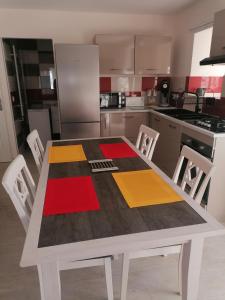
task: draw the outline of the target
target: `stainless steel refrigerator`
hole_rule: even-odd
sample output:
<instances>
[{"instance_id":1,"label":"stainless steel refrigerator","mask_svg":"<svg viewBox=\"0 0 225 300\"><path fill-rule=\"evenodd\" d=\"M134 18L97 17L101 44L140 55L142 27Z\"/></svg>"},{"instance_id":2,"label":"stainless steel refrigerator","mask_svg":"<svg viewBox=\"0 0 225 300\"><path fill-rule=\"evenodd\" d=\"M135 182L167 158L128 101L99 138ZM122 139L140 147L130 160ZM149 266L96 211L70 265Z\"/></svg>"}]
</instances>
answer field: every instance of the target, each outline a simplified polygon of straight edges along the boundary
<instances>
[{"instance_id":1,"label":"stainless steel refrigerator","mask_svg":"<svg viewBox=\"0 0 225 300\"><path fill-rule=\"evenodd\" d=\"M92 45L55 44L55 52L57 72L57 77L58 93L60 112L61 134L62 139L76 138L95 137L100 136L100 116L99 93L99 50L97 45Z\"/></svg>"}]
</instances>

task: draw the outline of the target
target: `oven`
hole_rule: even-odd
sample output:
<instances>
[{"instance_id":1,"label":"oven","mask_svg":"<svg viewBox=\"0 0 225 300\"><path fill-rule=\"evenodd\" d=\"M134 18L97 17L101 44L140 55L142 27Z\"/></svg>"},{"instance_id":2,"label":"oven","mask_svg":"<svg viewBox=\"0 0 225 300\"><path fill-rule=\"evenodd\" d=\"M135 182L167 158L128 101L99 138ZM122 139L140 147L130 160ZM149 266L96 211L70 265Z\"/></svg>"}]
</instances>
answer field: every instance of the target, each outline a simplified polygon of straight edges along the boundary
<instances>
[{"instance_id":1,"label":"oven","mask_svg":"<svg viewBox=\"0 0 225 300\"><path fill-rule=\"evenodd\" d=\"M213 160L213 146L205 143L184 133L182 133L181 140L181 148L185 145L189 147L202 155L207 158L211 160Z\"/></svg>"},{"instance_id":2,"label":"oven","mask_svg":"<svg viewBox=\"0 0 225 300\"><path fill-rule=\"evenodd\" d=\"M206 139L205 136L198 133L198 136L196 136L196 132L189 131L188 134L183 132L181 136L180 152L182 148L185 145L189 147L202 155L212 161L213 161L214 148L213 146L214 144L213 139ZM202 206L206 206L208 202L209 191L210 185L210 181L208 184L205 192L202 199ZM181 170L180 178L183 178L183 174L184 174L187 163L185 159Z\"/></svg>"}]
</instances>

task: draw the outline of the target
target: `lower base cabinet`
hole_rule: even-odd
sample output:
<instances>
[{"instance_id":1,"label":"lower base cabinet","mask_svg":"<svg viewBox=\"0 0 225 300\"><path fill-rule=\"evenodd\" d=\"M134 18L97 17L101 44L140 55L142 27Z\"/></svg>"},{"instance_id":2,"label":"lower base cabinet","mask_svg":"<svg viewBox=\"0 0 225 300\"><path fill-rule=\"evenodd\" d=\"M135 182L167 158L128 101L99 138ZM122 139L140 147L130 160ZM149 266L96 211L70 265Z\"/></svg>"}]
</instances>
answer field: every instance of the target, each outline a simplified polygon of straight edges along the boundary
<instances>
[{"instance_id":1,"label":"lower base cabinet","mask_svg":"<svg viewBox=\"0 0 225 300\"><path fill-rule=\"evenodd\" d=\"M160 133L152 159L153 163L154 163L164 172L170 177L172 178L174 172L176 167L177 162L179 158L180 152L181 130L181 125L175 122L171 121L153 113L152 113L150 117L150 127L154 129Z\"/></svg>"},{"instance_id":2,"label":"lower base cabinet","mask_svg":"<svg viewBox=\"0 0 225 300\"><path fill-rule=\"evenodd\" d=\"M123 113L125 112L121 113L105 113L101 114L101 135L102 137L113 136L124 136L129 139L132 143L135 143L136 141L139 130L139 127L143 124L147 126L149 126L149 113L147 112Z\"/></svg>"}]
</instances>

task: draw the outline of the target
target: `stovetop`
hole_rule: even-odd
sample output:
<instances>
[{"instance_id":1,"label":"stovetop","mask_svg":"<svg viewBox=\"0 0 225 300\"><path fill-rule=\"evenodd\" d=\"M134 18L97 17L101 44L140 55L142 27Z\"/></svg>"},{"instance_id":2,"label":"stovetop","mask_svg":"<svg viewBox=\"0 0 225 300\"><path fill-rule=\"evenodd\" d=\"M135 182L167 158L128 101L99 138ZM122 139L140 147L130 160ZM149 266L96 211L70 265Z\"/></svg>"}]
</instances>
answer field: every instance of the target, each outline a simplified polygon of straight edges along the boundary
<instances>
[{"instance_id":1,"label":"stovetop","mask_svg":"<svg viewBox=\"0 0 225 300\"><path fill-rule=\"evenodd\" d=\"M224 133L225 131L225 119L214 117L213 116L211 117L212 116L204 118L197 120L187 120L185 121L191 124L205 129L215 133Z\"/></svg>"}]
</instances>

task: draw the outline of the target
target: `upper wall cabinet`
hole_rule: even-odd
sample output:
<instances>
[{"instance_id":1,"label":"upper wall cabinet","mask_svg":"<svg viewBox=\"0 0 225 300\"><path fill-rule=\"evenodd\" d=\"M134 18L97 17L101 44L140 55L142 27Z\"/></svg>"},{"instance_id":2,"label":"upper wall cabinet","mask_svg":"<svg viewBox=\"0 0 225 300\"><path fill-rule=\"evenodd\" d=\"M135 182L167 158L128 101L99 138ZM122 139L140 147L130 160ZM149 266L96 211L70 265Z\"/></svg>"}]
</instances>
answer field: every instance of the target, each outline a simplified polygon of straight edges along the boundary
<instances>
[{"instance_id":1,"label":"upper wall cabinet","mask_svg":"<svg viewBox=\"0 0 225 300\"><path fill-rule=\"evenodd\" d=\"M224 10L217 12L215 15L214 25L213 28L213 33L212 40L210 56L212 57L215 56L225 55L225 10Z\"/></svg>"},{"instance_id":2,"label":"upper wall cabinet","mask_svg":"<svg viewBox=\"0 0 225 300\"><path fill-rule=\"evenodd\" d=\"M136 36L135 41L135 74L140 75L154 75L161 74L163 75L170 74L171 65L171 61L172 41L171 37L153 36L143 36L139 35L141 36Z\"/></svg>"},{"instance_id":3,"label":"upper wall cabinet","mask_svg":"<svg viewBox=\"0 0 225 300\"><path fill-rule=\"evenodd\" d=\"M100 74L134 74L134 35L96 35L95 42L99 45L100 57Z\"/></svg>"}]
</instances>

